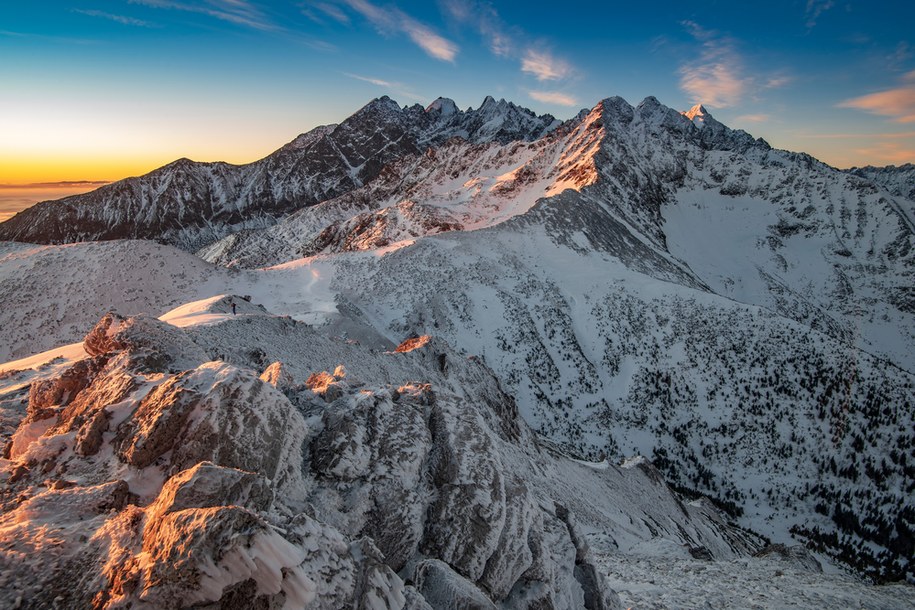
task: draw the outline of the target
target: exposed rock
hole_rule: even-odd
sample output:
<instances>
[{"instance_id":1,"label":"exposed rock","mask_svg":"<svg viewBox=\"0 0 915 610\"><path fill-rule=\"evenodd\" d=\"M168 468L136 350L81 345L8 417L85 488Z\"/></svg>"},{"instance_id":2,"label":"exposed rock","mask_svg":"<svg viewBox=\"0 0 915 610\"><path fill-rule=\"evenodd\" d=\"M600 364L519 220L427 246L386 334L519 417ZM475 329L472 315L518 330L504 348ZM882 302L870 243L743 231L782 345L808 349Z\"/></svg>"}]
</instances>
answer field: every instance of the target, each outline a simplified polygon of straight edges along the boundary
<instances>
[{"instance_id":1,"label":"exposed rock","mask_svg":"<svg viewBox=\"0 0 915 610\"><path fill-rule=\"evenodd\" d=\"M404 340L395 350L396 353L406 353L422 347L428 344L432 337L428 335L421 335Z\"/></svg>"},{"instance_id":2,"label":"exposed rock","mask_svg":"<svg viewBox=\"0 0 915 610\"><path fill-rule=\"evenodd\" d=\"M416 566L413 578L417 589L423 596L428 604L435 608L445 610L469 610L473 609L488 610L496 610L495 604L478 588L471 582L454 571L447 563L438 560L430 559L421 562Z\"/></svg>"},{"instance_id":3,"label":"exposed rock","mask_svg":"<svg viewBox=\"0 0 915 610\"><path fill-rule=\"evenodd\" d=\"M430 555L441 558L464 576L475 582L481 578L487 561L496 549L506 516L504 477L504 467L484 424L475 410L462 408L451 402L437 402L432 405L430 417L430 430L435 441L435 447L432 455L434 484L440 490L437 500L430 509L423 540L423 550Z\"/></svg>"},{"instance_id":4,"label":"exposed rock","mask_svg":"<svg viewBox=\"0 0 915 610\"><path fill-rule=\"evenodd\" d=\"M260 376L261 380L273 386L279 390L285 393L292 390L295 385L294 379L286 367L280 362L276 361L266 368Z\"/></svg>"},{"instance_id":5,"label":"exposed rock","mask_svg":"<svg viewBox=\"0 0 915 610\"><path fill-rule=\"evenodd\" d=\"M772 544L757 552L754 556L758 557L769 558L783 561L792 566L815 572L822 572L822 565L804 546L796 545Z\"/></svg>"},{"instance_id":6,"label":"exposed rock","mask_svg":"<svg viewBox=\"0 0 915 610\"><path fill-rule=\"evenodd\" d=\"M56 413L58 407L65 407L86 387L91 384L96 375L106 362L105 358L94 358L79 361L57 378L34 382L29 389L29 403L27 421L38 421L50 417Z\"/></svg>"},{"instance_id":7,"label":"exposed rock","mask_svg":"<svg viewBox=\"0 0 915 610\"><path fill-rule=\"evenodd\" d=\"M210 461L223 466L261 473L278 483L293 481L299 467L295 461L302 439L303 427L290 422L292 407L277 390L255 378L251 374L224 363L212 362L173 377L153 390L141 403L133 417L120 425L117 432L119 455L128 463L139 468L147 467L171 452L164 466L169 475L188 468L202 461Z\"/></svg>"},{"instance_id":8,"label":"exposed rock","mask_svg":"<svg viewBox=\"0 0 915 610\"><path fill-rule=\"evenodd\" d=\"M204 351L188 339L186 335L173 326L150 317L141 315L126 318L112 312L102 318L84 339L83 346L87 353L94 356L106 356L116 352L128 353L133 362L133 367L152 372L175 372L191 368L209 359Z\"/></svg>"}]
</instances>

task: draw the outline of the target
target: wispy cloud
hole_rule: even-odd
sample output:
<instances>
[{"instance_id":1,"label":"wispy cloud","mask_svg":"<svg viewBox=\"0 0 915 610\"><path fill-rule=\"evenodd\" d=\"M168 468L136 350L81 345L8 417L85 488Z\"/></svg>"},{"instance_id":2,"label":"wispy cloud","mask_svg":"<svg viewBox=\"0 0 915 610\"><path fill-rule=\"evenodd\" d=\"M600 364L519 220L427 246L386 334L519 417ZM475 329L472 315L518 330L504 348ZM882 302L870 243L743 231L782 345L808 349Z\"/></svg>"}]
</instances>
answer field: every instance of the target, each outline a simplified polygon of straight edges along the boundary
<instances>
[{"instance_id":1,"label":"wispy cloud","mask_svg":"<svg viewBox=\"0 0 915 610\"><path fill-rule=\"evenodd\" d=\"M13 189L23 189L52 188L73 188L99 186L105 185L110 183L110 181L90 181L79 180L75 181L44 182L32 183L22 183L16 184L4 183L0 183L0 190Z\"/></svg>"},{"instance_id":2,"label":"wispy cloud","mask_svg":"<svg viewBox=\"0 0 915 610\"><path fill-rule=\"evenodd\" d=\"M576 98L570 95L556 91L528 91L528 95L533 99L545 103L554 104L572 107L579 105Z\"/></svg>"},{"instance_id":3,"label":"wispy cloud","mask_svg":"<svg viewBox=\"0 0 915 610\"><path fill-rule=\"evenodd\" d=\"M748 114L739 116L735 118L735 123L761 123L765 122L770 121L772 117L768 114L761 113L759 114Z\"/></svg>"},{"instance_id":4,"label":"wispy cloud","mask_svg":"<svg viewBox=\"0 0 915 610\"><path fill-rule=\"evenodd\" d=\"M806 133L801 134L804 138L821 139L854 139L858 138L869 139L902 139L911 138L915 139L915 130L908 132L878 133L814 133L816 134Z\"/></svg>"},{"instance_id":5,"label":"wispy cloud","mask_svg":"<svg viewBox=\"0 0 915 610\"><path fill-rule=\"evenodd\" d=\"M425 102L427 99L417 94L408 86L403 83L385 80L378 78L351 73L343 72L342 74L350 78L371 84L388 90L397 97L409 99L418 102Z\"/></svg>"},{"instance_id":6,"label":"wispy cloud","mask_svg":"<svg viewBox=\"0 0 915 610\"><path fill-rule=\"evenodd\" d=\"M430 27L420 22L396 7L388 7L382 8L365 0L342 0L346 5L372 23L382 34L389 35L400 33L406 34L412 42L433 58L453 63L459 51L458 45L439 34Z\"/></svg>"},{"instance_id":7,"label":"wispy cloud","mask_svg":"<svg viewBox=\"0 0 915 610\"><path fill-rule=\"evenodd\" d=\"M453 62L459 50L458 46L454 43L444 38L436 33L428 27L418 22L411 20L404 21L404 29L410 39L432 57L444 61Z\"/></svg>"},{"instance_id":8,"label":"wispy cloud","mask_svg":"<svg viewBox=\"0 0 915 610\"><path fill-rule=\"evenodd\" d=\"M301 7L301 13L316 22L323 24L324 21L318 13L335 21L344 25L348 25L351 21L348 15L336 5L325 2L314 2Z\"/></svg>"},{"instance_id":9,"label":"wispy cloud","mask_svg":"<svg viewBox=\"0 0 915 610\"><path fill-rule=\"evenodd\" d=\"M349 73L344 72L343 74L348 77L382 87L391 87L392 83L388 81L376 78L368 77L355 74Z\"/></svg>"},{"instance_id":10,"label":"wispy cloud","mask_svg":"<svg viewBox=\"0 0 915 610\"><path fill-rule=\"evenodd\" d=\"M791 83L795 80L792 76L781 75L779 76L773 76L768 78L764 84L764 88L770 89L774 89L783 87Z\"/></svg>"},{"instance_id":11,"label":"wispy cloud","mask_svg":"<svg viewBox=\"0 0 915 610\"><path fill-rule=\"evenodd\" d=\"M912 49L908 43L904 41L900 41L896 46L892 53L886 57L889 69L894 71L899 70L913 57Z\"/></svg>"},{"instance_id":12,"label":"wispy cloud","mask_svg":"<svg viewBox=\"0 0 915 610\"><path fill-rule=\"evenodd\" d=\"M486 41L489 50L495 55L501 57L510 57L514 52L517 45L513 35L508 32L509 28L503 23L497 12L490 4L473 0L443 0L442 5L446 14L457 23L473 26Z\"/></svg>"},{"instance_id":13,"label":"wispy cloud","mask_svg":"<svg viewBox=\"0 0 915 610\"><path fill-rule=\"evenodd\" d=\"M834 0L808 0L805 13L806 19L806 26L808 30L814 28L820 16L827 11L835 6Z\"/></svg>"},{"instance_id":14,"label":"wispy cloud","mask_svg":"<svg viewBox=\"0 0 915 610\"><path fill-rule=\"evenodd\" d=\"M270 21L256 6L247 0L207 0L206 5L178 2L171 0L128 0L132 4L142 5L155 8L177 10L205 15L231 23L264 31L277 31L283 29Z\"/></svg>"},{"instance_id":15,"label":"wispy cloud","mask_svg":"<svg viewBox=\"0 0 915 610\"><path fill-rule=\"evenodd\" d=\"M838 104L839 107L862 110L872 114L890 117L895 121L901 123L910 123L915 122L915 70L904 75L901 80L903 84L899 87L870 94L846 100Z\"/></svg>"},{"instance_id":16,"label":"wispy cloud","mask_svg":"<svg viewBox=\"0 0 915 610\"><path fill-rule=\"evenodd\" d=\"M52 36L41 34L0 30L0 36L18 38L32 39L45 41L53 43L84 45L91 45L98 44L100 40Z\"/></svg>"},{"instance_id":17,"label":"wispy cloud","mask_svg":"<svg viewBox=\"0 0 915 610\"><path fill-rule=\"evenodd\" d=\"M442 4L445 14L458 24L468 26L477 31L484 40L490 52L497 57L508 58L520 61L521 72L534 76L538 81L561 80L575 76L577 72L569 62L556 56L550 51L542 49L544 45L533 41L519 28L506 25L491 4L482 0L443 0Z\"/></svg>"},{"instance_id":18,"label":"wispy cloud","mask_svg":"<svg viewBox=\"0 0 915 610\"><path fill-rule=\"evenodd\" d=\"M105 19L125 25L140 27L152 28L159 27L157 24L127 16L113 14L98 10L78 9L73 9L73 12L87 16Z\"/></svg>"},{"instance_id":19,"label":"wispy cloud","mask_svg":"<svg viewBox=\"0 0 915 610\"><path fill-rule=\"evenodd\" d=\"M855 152L867 158L873 158L884 162L896 164L915 162L915 147L907 147L897 142L880 142L870 147L855 149Z\"/></svg>"},{"instance_id":20,"label":"wispy cloud","mask_svg":"<svg viewBox=\"0 0 915 610\"><path fill-rule=\"evenodd\" d=\"M743 61L732 40L691 21L685 21L681 23L687 30L701 45L701 52L696 60L683 64L680 68L680 87L693 97L694 101L720 108L737 105L746 93L750 84L750 79L744 75Z\"/></svg>"},{"instance_id":21,"label":"wispy cloud","mask_svg":"<svg viewBox=\"0 0 915 610\"><path fill-rule=\"evenodd\" d=\"M570 75L572 71L571 66L565 61L555 57L547 51L537 51L533 49L528 49L522 59L522 71L534 75L539 81L556 80L564 79Z\"/></svg>"},{"instance_id":22,"label":"wispy cloud","mask_svg":"<svg viewBox=\"0 0 915 610\"><path fill-rule=\"evenodd\" d=\"M323 52L333 52L339 50L337 46L329 42L320 39L302 38L301 42L312 49Z\"/></svg>"}]
</instances>

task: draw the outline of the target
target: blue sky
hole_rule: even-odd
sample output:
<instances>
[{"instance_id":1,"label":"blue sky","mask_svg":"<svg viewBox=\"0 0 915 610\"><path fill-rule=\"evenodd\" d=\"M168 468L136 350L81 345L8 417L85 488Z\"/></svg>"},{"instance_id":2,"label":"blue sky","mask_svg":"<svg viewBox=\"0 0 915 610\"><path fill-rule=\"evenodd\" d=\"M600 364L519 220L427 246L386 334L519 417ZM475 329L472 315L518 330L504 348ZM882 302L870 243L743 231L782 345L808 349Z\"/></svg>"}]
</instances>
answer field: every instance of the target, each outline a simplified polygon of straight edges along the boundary
<instances>
[{"instance_id":1,"label":"blue sky","mask_svg":"<svg viewBox=\"0 0 915 610\"><path fill-rule=\"evenodd\" d=\"M807 152L837 166L915 162L915 3L802 0L762 3L708 2L560 3L490 3L471 0L384 2L376 0L262 1L256 0L95 0L6 3L0 9L0 183L113 179L150 170L177 157L245 162L259 158L315 125L340 121L374 97L387 94L403 104L427 104L440 95L453 98L461 107L476 106L489 94L565 119L606 97L619 94L635 105L649 94L682 111L701 101L718 120L765 138L774 146Z\"/></svg>"}]
</instances>

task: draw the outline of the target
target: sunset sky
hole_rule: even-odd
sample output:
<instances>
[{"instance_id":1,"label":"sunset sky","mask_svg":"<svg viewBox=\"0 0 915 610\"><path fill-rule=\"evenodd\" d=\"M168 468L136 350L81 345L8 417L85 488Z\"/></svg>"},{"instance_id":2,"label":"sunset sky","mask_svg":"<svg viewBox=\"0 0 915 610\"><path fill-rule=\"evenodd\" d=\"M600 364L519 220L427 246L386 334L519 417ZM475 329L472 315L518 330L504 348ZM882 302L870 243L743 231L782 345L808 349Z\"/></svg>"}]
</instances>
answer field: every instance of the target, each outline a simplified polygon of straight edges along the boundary
<instances>
[{"instance_id":1,"label":"sunset sky","mask_svg":"<svg viewBox=\"0 0 915 610\"><path fill-rule=\"evenodd\" d=\"M319 124L339 122L374 97L387 94L402 104L427 104L439 96L452 97L462 108L478 106L488 93L564 119L608 96L619 95L635 105L649 94L682 111L701 101L718 120L766 139L775 147L808 152L835 166L915 163L915 2L804 0L759 3L727 2L632 2L490 3L465 0L386 2L378 0L262 1L256 0L49 0L40 2L3 2L0 12L0 184L111 180L143 173L179 157L239 163L253 161Z\"/></svg>"}]
</instances>

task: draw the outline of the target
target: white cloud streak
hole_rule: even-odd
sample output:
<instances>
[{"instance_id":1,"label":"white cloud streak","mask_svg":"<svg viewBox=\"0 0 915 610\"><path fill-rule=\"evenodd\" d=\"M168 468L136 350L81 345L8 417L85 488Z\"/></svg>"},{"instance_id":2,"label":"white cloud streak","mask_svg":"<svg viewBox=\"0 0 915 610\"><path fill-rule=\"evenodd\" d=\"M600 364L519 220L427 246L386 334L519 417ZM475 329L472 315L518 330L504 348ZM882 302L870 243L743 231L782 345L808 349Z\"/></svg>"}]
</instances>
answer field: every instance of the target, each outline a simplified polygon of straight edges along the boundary
<instances>
[{"instance_id":1,"label":"white cloud streak","mask_svg":"<svg viewBox=\"0 0 915 610\"><path fill-rule=\"evenodd\" d=\"M411 19L406 19L403 23L403 28L412 41L433 58L453 63L458 53L459 49L456 44L444 38L436 33L428 27Z\"/></svg>"},{"instance_id":2,"label":"white cloud streak","mask_svg":"<svg viewBox=\"0 0 915 610\"><path fill-rule=\"evenodd\" d=\"M553 104L570 107L578 106L578 102L576 98L563 92L553 91L528 91L528 95L533 99L543 103Z\"/></svg>"},{"instance_id":3,"label":"white cloud streak","mask_svg":"<svg viewBox=\"0 0 915 610\"><path fill-rule=\"evenodd\" d=\"M382 34L389 35L400 33L406 34L414 44L418 46L432 58L453 63L459 52L458 45L440 35L430 27L418 21L399 9L395 8L381 8L365 0L342 0L346 5L372 23Z\"/></svg>"},{"instance_id":4,"label":"white cloud streak","mask_svg":"<svg viewBox=\"0 0 915 610\"><path fill-rule=\"evenodd\" d=\"M817 21L822 14L835 6L834 0L808 0L806 7L806 25L808 30L816 26Z\"/></svg>"},{"instance_id":5,"label":"white cloud streak","mask_svg":"<svg viewBox=\"0 0 915 610\"><path fill-rule=\"evenodd\" d=\"M155 8L176 10L206 15L223 21L264 31L277 31L282 29L271 22L260 10L247 0L208 0L207 6L169 0L128 0L132 4L142 5Z\"/></svg>"},{"instance_id":6,"label":"white cloud streak","mask_svg":"<svg viewBox=\"0 0 915 610\"><path fill-rule=\"evenodd\" d=\"M466 24L476 29L485 40L490 52L499 57L510 57L514 54L517 44L496 11L490 4L468 0L445 0L441 3L445 11L452 19L461 24Z\"/></svg>"},{"instance_id":7,"label":"white cloud streak","mask_svg":"<svg viewBox=\"0 0 915 610\"><path fill-rule=\"evenodd\" d=\"M902 76L902 86L846 100L838 104L838 107L858 109L876 115L891 117L895 122L904 123L915 123L915 70Z\"/></svg>"},{"instance_id":8,"label":"white cloud streak","mask_svg":"<svg viewBox=\"0 0 915 610\"><path fill-rule=\"evenodd\" d=\"M415 93L411 88L404 84L399 82L388 81L383 79L355 74L353 73L343 72L342 74L350 78L371 84L388 90L393 94L399 97L409 99L418 102L425 102L427 99Z\"/></svg>"},{"instance_id":9,"label":"white cloud streak","mask_svg":"<svg viewBox=\"0 0 915 610\"><path fill-rule=\"evenodd\" d=\"M746 115L742 115L735 118L735 123L761 123L766 122L771 120L771 115L767 114L748 114Z\"/></svg>"},{"instance_id":10,"label":"white cloud streak","mask_svg":"<svg viewBox=\"0 0 915 610\"><path fill-rule=\"evenodd\" d=\"M680 88L691 95L694 101L720 108L734 106L742 100L752 80L743 75L743 60L735 49L733 41L727 38L721 37L715 32L703 28L692 20L681 23L702 46L702 50L697 60L680 66Z\"/></svg>"},{"instance_id":11,"label":"white cloud streak","mask_svg":"<svg viewBox=\"0 0 915 610\"><path fill-rule=\"evenodd\" d=\"M514 59L520 62L521 72L534 76L539 81L562 80L573 76L578 73L569 62L555 56L552 52L542 49L542 45L536 45L518 28L507 26L490 3L482 0L442 0L442 6L446 15L459 24L468 26L476 30L483 38L490 52L497 57Z\"/></svg>"},{"instance_id":12,"label":"white cloud streak","mask_svg":"<svg viewBox=\"0 0 915 610\"><path fill-rule=\"evenodd\" d=\"M77 9L73 9L73 12L87 16L105 19L125 25L150 28L158 27L156 24L146 21L127 16L113 14L98 10Z\"/></svg>"},{"instance_id":13,"label":"white cloud streak","mask_svg":"<svg viewBox=\"0 0 915 610\"><path fill-rule=\"evenodd\" d=\"M559 80L568 77L572 72L571 66L563 60L557 59L548 52L544 51L537 51L533 49L528 49L522 59L522 71L536 77L538 81Z\"/></svg>"},{"instance_id":14,"label":"white cloud streak","mask_svg":"<svg viewBox=\"0 0 915 610\"><path fill-rule=\"evenodd\" d=\"M739 41L713 30L707 29L693 21L684 21L680 23L699 46L692 54L681 51L693 59L682 60L678 69L680 89L689 95L692 103L701 103L711 107L722 108L738 106L748 98L758 102L765 91L787 87L797 79L784 69L764 70L752 75L743 54L738 50Z\"/></svg>"},{"instance_id":15,"label":"white cloud streak","mask_svg":"<svg viewBox=\"0 0 915 610\"><path fill-rule=\"evenodd\" d=\"M350 23L350 17L337 6L332 4L321 2L319 2L312 5L317 9L330 18L342 24L347 25Z\"/></svg>"},{"instance_id":16,"label":"white cloud streak","mask_svg":"<svg viewBox=\"0 0 915 610\"><path fill-rule=\"evenodd\" d=\"M391 82L376 78L363 76L355 74L344 72L343 74L348 77L365 82L378 86L389 88L393 86Z\"/></svg>"}]
</instances>

